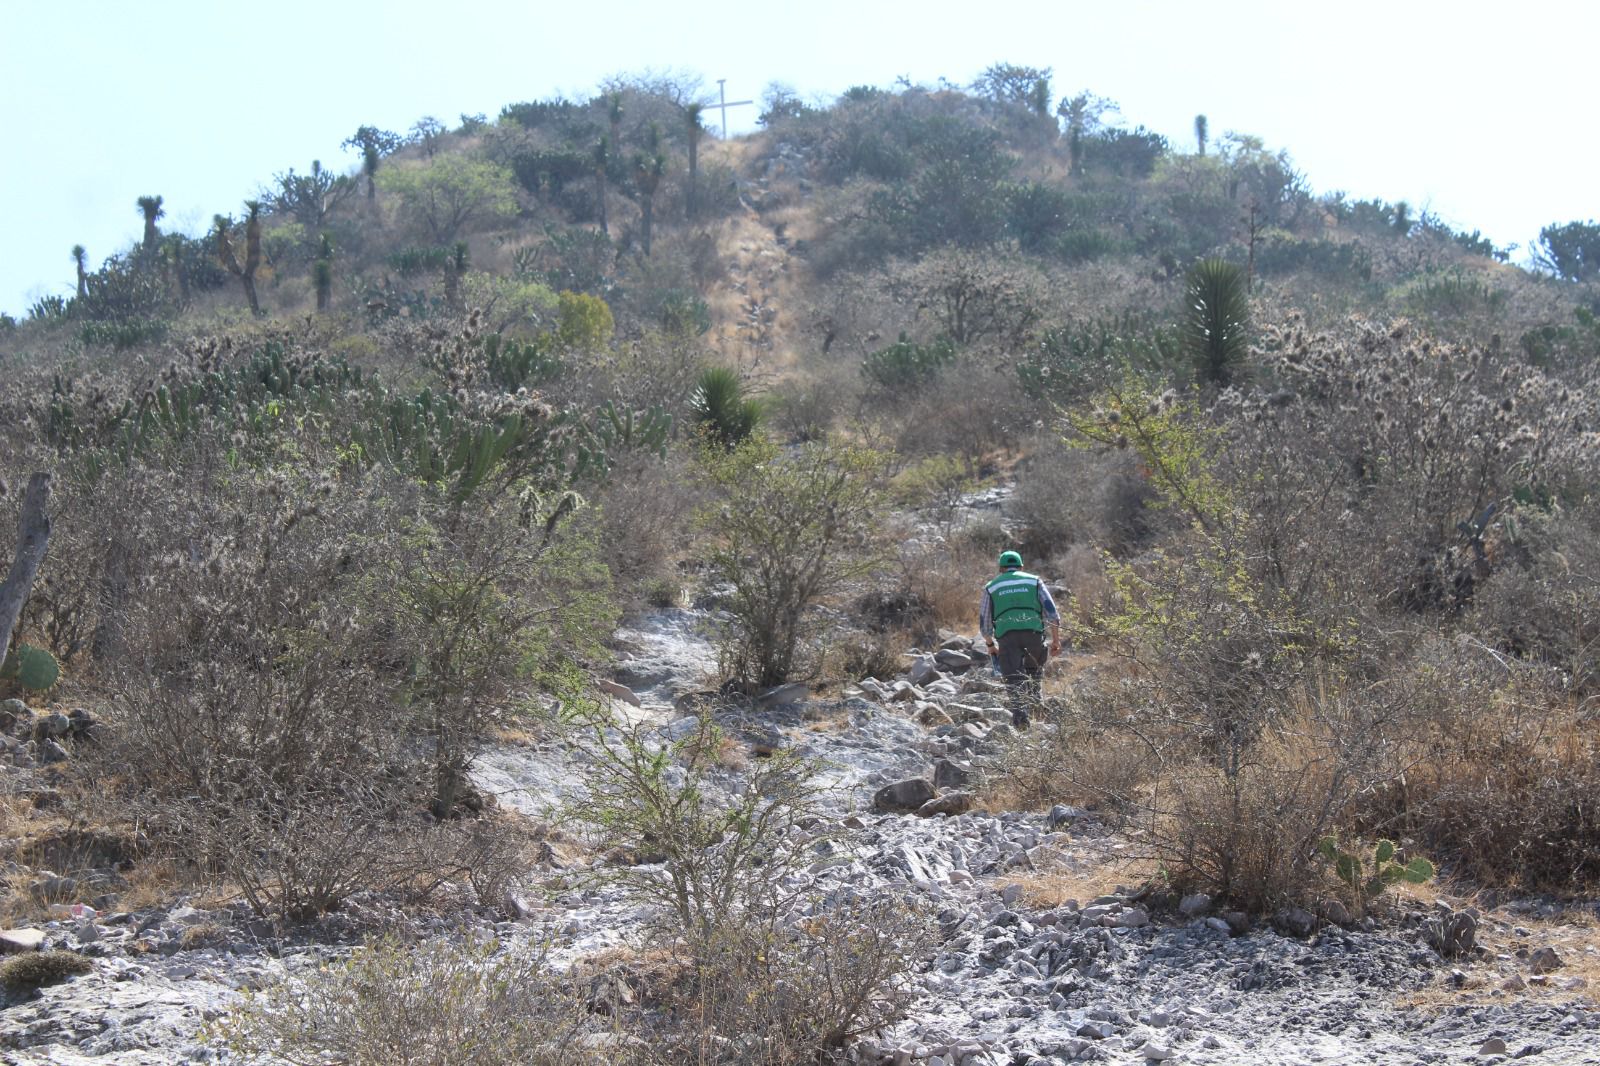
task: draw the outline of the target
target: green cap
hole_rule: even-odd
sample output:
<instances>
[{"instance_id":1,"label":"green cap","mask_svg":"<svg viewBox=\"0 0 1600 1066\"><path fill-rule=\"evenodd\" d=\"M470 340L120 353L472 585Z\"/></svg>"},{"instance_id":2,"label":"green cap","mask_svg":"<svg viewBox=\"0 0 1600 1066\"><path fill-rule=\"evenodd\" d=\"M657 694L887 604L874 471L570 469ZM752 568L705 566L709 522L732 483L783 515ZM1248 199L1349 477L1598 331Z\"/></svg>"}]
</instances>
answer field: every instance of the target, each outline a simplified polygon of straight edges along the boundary
<instances>
[{"instance_id":1,"label":"green cap","mask_svg":"<svg viewBox=\"0 0 1600 1066\"><path fill-rule=\"evenodd\" d=\"M1019 568L1024 564L1019 553L1013 550L1008 550L1001 553L999 557L998 564L1000 569Z\"/></svg>"}]
</instances>

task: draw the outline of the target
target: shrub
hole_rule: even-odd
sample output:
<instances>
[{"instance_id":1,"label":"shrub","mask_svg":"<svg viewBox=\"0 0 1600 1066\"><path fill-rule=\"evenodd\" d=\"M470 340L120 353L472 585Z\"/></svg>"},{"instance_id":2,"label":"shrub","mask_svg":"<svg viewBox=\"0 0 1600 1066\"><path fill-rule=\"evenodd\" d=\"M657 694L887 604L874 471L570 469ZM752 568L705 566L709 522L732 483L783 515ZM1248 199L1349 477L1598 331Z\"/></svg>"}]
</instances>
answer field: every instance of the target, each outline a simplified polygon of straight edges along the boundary
<instances>
[{"instance_id":1,"label":"shrub","mask_svg":"<svg viewBox=\"0 0 1600 1066\"><path fill-rule=\"evenodd\" d=\"M873 384L890 391L923 383L936 377L955 361L957 351L955 343L943 336L925 345L913 342L902 332L898 341L894 344L869 354L862 364L860 373Z\"/></svg>"},{"instance_id":2,"label":"shrub","mask_svg":"<svg viewBox=\"0 0 1600 1066\"><path fill-rule=\"evenodd\" d=\"M1212 257L1197 263L1187 275L1185 293L1185 314L1181 324L1183 342L1200 380L1219 387L1228 385L1238 376L1248 355L1250 339L1250 317L1248 279L1241 266Z\"/></svg>"},{"instance_id":3,"label":"shrub","mask_svg":"<svg viewBox=\"0 0 1600 1066\"><path fill-rule=\"evenodd\" d=\"M670 1020L654 1048L662 1061L757 1062L798 1066L902 1017L910 1002L909 976L931 945L926 917L896 901L857 904L808 898L797 886L805 883L794 876L832 836L815 830L821 794L814 781L818 766L785 748L729 774L722 770L724 737L706 712L693 733L673 740L613 729L603 719L592 722L587 748L595 760L588 793L572 813L595 832L600 843L621 850L631 861L607 872L666 921L659 934L680 964L659 994ZM630 864L646 858L661 867Z\"/></svg>"},{"instance_id":4,"label":"shrub","mask_svg":"<svg viewBox=\"0 0 1600 1066\"><path fill-rule=\"evenodd\" d=\"M874 569L880 559L869 541L882 507L877 482L885 465L880 455L857 448L812 443L784 456L771 444L754 440L729 451L709 450L702 455L703 468L716 499L700 513L700 526L716 540L708 561L710 578L733 586L729 609L733 620L722 647L726 675L762 687L781 684L805 667L802 636L809 631L809 612L825 598Z\"/></svg>"},{"instance_id":5,"label":"shrub","mask_svg":"<svg viewBox=\"0 0 1600 1066\"><path fill-rule=\"evenodd\" d=\"M447 153L423 163L385 166L378 174L378 186L398 200L403 217L439 245L452 243L466 230L481 223L493 223L514 217L517 209L515 185L510 169L461 153Z\"/></svg>"},{"instance_id":6,"label":"shrub","mask_svg":"<svg viewBox=\"0 0 1600 1066\"><path fill-rule=\"evenodd\" d=\"M1147 543L1162 524L1149 505L1153 497L1147 480L1140 475L1137 460L1123 452L1096 455L1046 442L1019 467L1012 513L1022 526L1020 541L1029 558L1048 556L1076 544L1105 550L1122 557Z\"/></svg>"},{"instance_id":7,"label":"shrub","mask_svg":"<svg viewBox=\"0 0 1600 1066\"><path fill-rule=\"evenodd\" d=\"M1560 677L1541 667L1506 662L1468 640L1432 639L1395 670L1391 684L1406 690L1412 702L1411 725L1402 754L1408 768L1404 779L1362 797L1360 828L1417 839L1434 855L1450 857L1453 872L1488 883L1528 890L1587 891L1600 879L1600 821L1585 800L1600 787L1600 744L1582 702L1563 692Z\"/></svg>"},{"instance_id":8,"label":"shrub","mask_svg":"<svg viewBox=\"0 0 1600 1066\"><path fill-rule=\"evenodd\" d=\"M758 400L745 396L743 382L735 370L714 366L700 373L690 400L690 405L694 418L708 438L725 447L733 447L750 438L761 424L765 409Z\"/></svg>"},{"instance_id":9,"label":"shrub","mask_svg":"<svg viewBox=\"0 0 1600 1066\"><path fill-rule=\"evenodd\" d=\"M539 951L484 941L405 943L391 937L362 947L342 964L304 969L259 993L251 993L208 1032L209 1040L240 1056L280 1058L300 1065L334 1060L354 1066L499 1066L510 1062L533 1066L568 1066L633 1061L627 1041L581 1038L604 1029L586 1011L580 989L552 973Z\"/></svg>"},{"instance_id":10,"label":"shrub","mask_svg":"<svg viewBox=\"0 0 1600 1066\"><path fill-rule=\"evenodd\" d=\"M1042 298L1033 271L1008 261L973 252L955 251L933 254L899 271L889 279L889 290L899 301L929 310L943 335L958 345L970 345L985 339L1017 347L1041 316Z\"/></svg>"},{"instance_id":11,"label":"shrub","mask_svg":"<svg viewBox=\"0 0 1600 1066\"><path fill-rule=\"evenodd\" d=\"M1024 391L1031 397L1063 405L1078 402L1128 370L1153 377L1168 376L1177 365L1181 355L1175 331L1157 325L1137 315L1128 312L1122 316L1069 321L1043 330L1037 339L1027 347L1017 365L1017 376Z\"/></svg>"},{"instance_id":12,"label":"shrub","mask_svg":"<svg viewBox=\"0 0 1600 1066\"><path fill-rule=\"evenodd\" d=\"M749 765L737 787L725 790L714 777L721 763L724 736L708 712L688 735L674 741L636 729L617 731L604 719L589 722L583 746L595 761L586 794L571 814L594 833L600 846L660 862L665 876L649 866L623 865L609 871L631 894L669 920L674 933L688 937L697 951L711 944L721 931L791 903L795 894L789 875L807 861L808 837L793 830L819 813L820 791L810 782L818 767L786 747Z\"/></svg>"},{"instance_id":13,"label":"shrub","mask_svg":"<svg viewBox=\"0 0 1600 1066\"><path fill-rule=\"evenodd\" d=\"M899 900L819 906L790 924L751 922L729 926L692 961L685 980L670 990L667 1001L680 1023L656 1048L667 1061L693 1061L733 1065L755 1062L777 1066L805 1066L841 1052L853 1040L904 1019L916 996L911 978L936 941L928 918Z\"/></svg>"},{"instance_id":14,"label":"shrub","mask_svg":"<svg viewBox=\"0 0 1600 1066\"><path fill-rule=\"evenodd\" d=\"M27 952L13 957L0 964L0 986L11 997L25 996L37 989L62 982L71 977L89 973L94 968L90 960L74 952L59 950Z\"/></svg>"}]
</instances>

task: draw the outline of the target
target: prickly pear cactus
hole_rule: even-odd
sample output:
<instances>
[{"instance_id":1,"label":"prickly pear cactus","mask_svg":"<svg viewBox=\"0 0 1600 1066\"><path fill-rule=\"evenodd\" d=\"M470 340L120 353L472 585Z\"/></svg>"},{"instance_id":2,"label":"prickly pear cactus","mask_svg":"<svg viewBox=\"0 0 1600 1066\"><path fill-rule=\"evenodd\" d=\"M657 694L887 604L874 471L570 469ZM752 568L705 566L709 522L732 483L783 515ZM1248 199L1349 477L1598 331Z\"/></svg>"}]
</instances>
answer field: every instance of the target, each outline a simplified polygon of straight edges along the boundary
<instances>
[{"instance_id":1,"label":"prickly pear cactus","mask_svg":"<svg viewBox=\"0 0 1600 1066\"><path fill-rule=\"evenodd\" d=\"M1318 841L1318 853L1334 867L1335 875L1353 891L1360 906L1364 908L1369 901L1383 893L1389 886L1399 883L1423 884L1434 877L1436 870L1430 861L1419 856L1402 863L1396 860L1396 846L1392 840L1378 840L1368 861L1353 851L1344 851L1335 836L1329 835Z\"/></svg>"},{"instance_id":2,"label":"prickly pear cactus","mask_svg":"<svg viewBox=\"0 0 1600 1066\"><path fill-rule=\"evenodd\" d=\"M13 680L30 691L45 691L52 687L60 677L59 663L50 652L30 645L20 644L8 654L0 671L0 678Z\"/></svg>"}]
</instances>

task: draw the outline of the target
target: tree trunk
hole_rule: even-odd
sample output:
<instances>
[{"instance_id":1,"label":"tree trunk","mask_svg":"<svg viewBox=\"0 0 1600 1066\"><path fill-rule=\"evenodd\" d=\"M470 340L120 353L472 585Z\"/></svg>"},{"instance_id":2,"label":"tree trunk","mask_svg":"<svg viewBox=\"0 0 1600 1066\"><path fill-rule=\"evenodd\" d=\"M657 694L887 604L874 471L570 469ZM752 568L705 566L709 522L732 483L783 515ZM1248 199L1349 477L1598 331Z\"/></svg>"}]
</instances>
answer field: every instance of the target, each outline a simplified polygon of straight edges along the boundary
<instances>
[{"instance_id":1,"label":"tree trunk","mask_svg":"<svg viewBox=\"0 0 1600 1066\"><path fill-rule=\"evenodd\" d=\"M259 306L255 283L252 275L241 275L241 280L252 316L259 316L261 312Z\"/></svg>"},{"instance_id":2,"label":"tree trunk","mask_svg":"<svg viewBox=\"0 0 1600 1066\"><path fill-rule=\"evenodd\" d=\"M603 171L596 171L597 214L600 228L602 233L609 236L606 203L606 181Z\"/></svg>"},{"instance_id":3,"label":"tree trunk","mask_svg":"<svg viewBox=\"0 0 1600 1066\"><path fill-rule=\"evenodd\" d=\"M29 595L46 551L51 529L48 507L50 488L50 474L35 473L30 476L23 498L19 522L16 553L4 581L0 583L0 658L9 647L16 622Z\"/></svg>"},{"instance_id":4,"label":"tree trunk","mask_svg":"<svg viewBox=\"0 0 1600 1066\"><path fill-rule=\"evenodd\" d=\"M653 211L653 193L645 195L642 199L642 238L643 250L646 257L651 256Z\"/></svg>"},{"instance_id":5,"label":"tree trunk","mask_svg":"<svg viewBox=\"0 0 1600 1066\"><path fill-rule=\"evenodd\" d=\"M688 156L687 216L691 220L696 218L698 208L697 201L698 143L698 135L692 130L689 135Z\"/></svg>"}]
</instances>

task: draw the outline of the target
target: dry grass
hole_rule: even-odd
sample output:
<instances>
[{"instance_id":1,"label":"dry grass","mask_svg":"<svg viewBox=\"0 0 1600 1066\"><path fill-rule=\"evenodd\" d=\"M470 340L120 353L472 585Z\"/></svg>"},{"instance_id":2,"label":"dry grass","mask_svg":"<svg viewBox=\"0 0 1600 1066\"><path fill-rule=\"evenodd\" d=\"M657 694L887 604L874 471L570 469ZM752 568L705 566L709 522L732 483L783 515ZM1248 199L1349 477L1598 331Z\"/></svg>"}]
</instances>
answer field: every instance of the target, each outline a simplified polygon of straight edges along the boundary
<instances>
[{"instance_id":1,"label":"dry grass","mask_svg":"<svg viewBox=\"0 0 1600 1066\"><path fill-rule=\"evenodd\" d=\"M1158 873L1158 865L1149 857L1137 854L1109 854L1087 857L1060 854L1053 863L1040 869L1014 873L995 880L997 889L1013 883L1022 886L1023 902L1034 908L1047 909L1061 906L1072 900L1082 905L1098 897L1147 882Z\"/></svg>"},{"instance_id":2,"label":"dry grass","mask_svg":"<svg viewBox=\"0 0 1600 1066\"><path fill-rule=\"evenodd\" d=\"M1451 968L1463 972L1466 980L1457 988L1448 969L1442 972L1440 982L1399 996L1398 1005L1441 1011L1467 1005L1531 1001L1593 1009L1600 1006L1600 921L1591 910L1576 909L1548 918L1534 918L1498 908L1485 911L1480 920L1478 943L1492 953L1486 959L1455 962ZM1555 950L1564 964L1547 975L1532 975L1525 960L1536 950L1547 947ZM1406 894L1425 899L1435 895L1431 886L1405 886Z\"/></svg>"}]
</instances>

